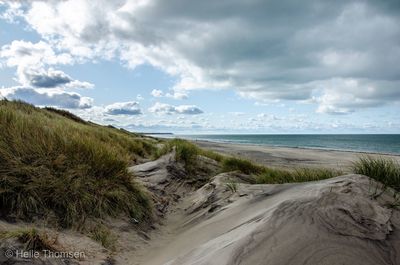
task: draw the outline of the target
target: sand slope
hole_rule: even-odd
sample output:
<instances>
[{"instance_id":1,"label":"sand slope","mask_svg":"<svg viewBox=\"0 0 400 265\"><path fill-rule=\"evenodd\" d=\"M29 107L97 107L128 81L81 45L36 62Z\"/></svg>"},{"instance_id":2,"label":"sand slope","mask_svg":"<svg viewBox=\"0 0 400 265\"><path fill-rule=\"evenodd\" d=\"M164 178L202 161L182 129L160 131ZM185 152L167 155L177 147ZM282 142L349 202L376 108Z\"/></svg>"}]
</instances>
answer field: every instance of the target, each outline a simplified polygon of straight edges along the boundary
<instances>
[{"instance_id":1,"label":"sand slope","mask_svg":"<svg viewBox=\"0 0 400 265\"><path fill-rule=\"evenodd\" d=\"M387 194L376 200L370 198L372 183L367 177L358 175L347 175L323 181L300 184L266 185L251 185L246 183L241 175L225 173L214 177L212 182L189 194L169 213L163 232L153 237L145 251L132 257L132 264L144 264L148 265L163 264L268 264L276 265L283 264L364 264L400 264L400 212L389 208L385 205L393 200ZM227 187L226 182L237 182L237 191L233 192Z\"/></svg>"}]
</instances>

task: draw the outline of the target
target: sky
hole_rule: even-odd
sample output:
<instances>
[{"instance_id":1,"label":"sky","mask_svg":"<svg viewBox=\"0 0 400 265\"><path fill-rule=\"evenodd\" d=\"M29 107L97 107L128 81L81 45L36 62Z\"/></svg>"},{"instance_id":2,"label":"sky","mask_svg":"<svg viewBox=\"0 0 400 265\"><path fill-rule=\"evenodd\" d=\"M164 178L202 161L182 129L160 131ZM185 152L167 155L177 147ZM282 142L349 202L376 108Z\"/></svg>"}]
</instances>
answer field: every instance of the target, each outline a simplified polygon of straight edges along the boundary
<instances>
[{"instance_id":1,"label":"sky","mask_svg":"<svg viewBox=\"0 0 400 265\"><path fill-rule=\"evenodd\" d=\"M400 133L400 1L329 1L209 0L198 1L170 0L126 0L8 1L0 1L0 97L22 100L38 106L52 106L65 109L87 120L140 132L170 132L178 134L241 133L288 134L313 133Z\"/></svg>"}]
</instances>

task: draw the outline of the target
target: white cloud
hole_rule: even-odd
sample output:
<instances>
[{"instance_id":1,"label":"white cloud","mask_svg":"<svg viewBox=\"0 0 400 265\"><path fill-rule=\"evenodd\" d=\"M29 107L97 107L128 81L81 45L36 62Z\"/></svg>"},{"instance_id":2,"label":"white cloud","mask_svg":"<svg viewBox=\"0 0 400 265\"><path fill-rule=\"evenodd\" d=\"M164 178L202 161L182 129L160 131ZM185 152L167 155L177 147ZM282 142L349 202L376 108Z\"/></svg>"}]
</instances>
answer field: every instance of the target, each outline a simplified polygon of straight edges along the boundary
<instances>
[{"instance_id":1,"label":"white cloud","mask_svg":"<svg viewBox=\"0 0 400 265\"><path fill-rule=\"evenodd\" d=\"M23 86L29 86L45 88L63 87L70 88L92 88L93 84L86 82L75 80L60 70L56 70L51 67L47 69L45 68L49 65L59 65L72 64L74 60L68 53L56 53L49 43L41 41L35 43L23 41L13 41L11 44L3 46L0 51L0 57L8 67L17 67L17 81Z\"/></svg>"},{"instance_id":2,"label":"white cloud","mask_svg":"<svg viewBox=\"0 0 400 265\"><path fill-rule=\"evenodd\" d=\"M22 16L23 16L23 12L21 9L21 3L17 2L11 2L7 3L8 5L2 1L0 1L0 7L6 8L5 9L3 13L0 13L0 19L4 19L5 20L9 23L18 23L18 21L17 19Z\"/></svg>"},{"instance_id":3,"label":"white cloud","mask_svg":"<svg viewBox=\"0 0 400 265\"><path fill-rule=\"evenodd\" d=\"M235 116L243 116L247 113L241 112L231 112L229 113Z\"/></svg>"},{"instance_id":4,"label":"white cloud","mask_svg":"<svg viewBox=\"0 0 400 265\"><path fill-rule=\"evenodd\" d=\"M2 46L0 53L0 58L5 58L7 66L12 67L28 67L26 66L35 67L42 67L46 65L67 64L73 64L73 59L70 54L66 53L60 53L56 54L51 45L43 41L41 41L34 43L27 41L19 40L15 40L10 44Z\"/></svg>"},{"instance_id":5,"label":"white cloud","mask_svg":"<svg viewBox=\"0 0 400 265\"><path fill-rule=\"evenodd\" d=\"M315 99L319 105L317 111L318 113L339 114L347 114L356 111L357 109L370 108L384 105L400 97L400 82L394 81L377 81L373 82L368 80L364 80L348 78L332 78L334 79L314 82L315 90L319 95Z\"/></svg>"},{"instance_id":6,"label":"white cloud","mask_svg":"<svg viewBox=\"0 0 400 265\"><path fill-rule=\"evenodd\" d=\"M191 115L200 114L204 112L196 106L194 105L180 105L175 107L176 112L180 114L189 114Z\"/></svg>"},{"instance_id":7,"label":"white cloud","mask_svg":"<svg viewBox=\"0 0 400 265\"><path fill-rule=\"evenodd\" d=\"M204 112L196 106L194 105L183 105L175 106L163 103L156 102L153 106L149 108L149 112L155 113L158 114L186 114L191 115L200 114Z\"/></svg>"},{"instance_id":8,"label":"white cloud","mask_svg":"<svg viewBox=\"0 0 400 265\"><path fill-rule=\"evenodd\" d=\"M184 91L177 91L171 90L173 91L164 94L164 93L162 90L154 89L151 91L151 95L154 97L161 98L159 97L164 97L176 99L187 99L188 97L188 93Z\"/></svg>"},{"instance_id":9,"label":"white cloud","mask_svg":"<svg viewBox=\"0 0 400 265\"><path fill-rule=\"evenodd\" d=\"M168 93L167 92L166 97L177 99L187 99L188 97L188 93L183 91L172 91L172 93Z\"/></svg>"},{"instance_id":10,"label":"white cloud","mask_svg":"<svg viewBox=\"0 0 400 265\"><path fill-rule=\"evenodd\" d=\"M31 86L41 88L53 88L57 87L74 88L93 88L94 85L88 82L84 82L77 80L72 79L72 78L63 72L58 70L54 70L53 68L50 68L46 70L36 70L38 71L27 70L23 72L23 79L25 84Z\"/></svg>"},{"instance_id":11,"label":"white cloud","mask_svg":"<svg viewBox=\"0 0 400 265\"><path fill-rule=\"evenodd\" d=\"M138 102L131 101L129 102L119 102L106 106L105 111L106 114L113 115L137 115L142 114L140 107Z\"/></svg>"},{"instance_id":12,"label":"white cloud","mask_svg":"<svg viewBox=\"0 0 400 265\"><path fill-rule=\"evenodd\" d=\"M36 89L28 87L15 86L17 87L5 88L0 89L0 94L10 100L20 100L25 101L32 104L42 106L54 106L63 108L76 109L83 109L92 107L93 103L93 99L87 97L83 97L77 93L66 92L58 89Z\"/></svg>"},{"instance_id":13,"label":"white cloud","mask_svg":"<svg viewBox=\"0 0 400 265\"><path fill-rule=\"evenodd\" d=\"M277 121L275 120L280 120L280 118L279 118L273 114L261 113L257 115L257 119L258 118L261 120L271 121L273 120Z\"/></svg>"},{"instance_id":14,"label":"white cloud","mask_svg":"<svg viewBox=\"0 0 400 265\"><path fill-rule=\"evenodd\" d=\"M153 89L151 92L151 95L154 97L161 97L163 96L163 92L162 91L157 89Z\"/></svg>"}]
</instances>

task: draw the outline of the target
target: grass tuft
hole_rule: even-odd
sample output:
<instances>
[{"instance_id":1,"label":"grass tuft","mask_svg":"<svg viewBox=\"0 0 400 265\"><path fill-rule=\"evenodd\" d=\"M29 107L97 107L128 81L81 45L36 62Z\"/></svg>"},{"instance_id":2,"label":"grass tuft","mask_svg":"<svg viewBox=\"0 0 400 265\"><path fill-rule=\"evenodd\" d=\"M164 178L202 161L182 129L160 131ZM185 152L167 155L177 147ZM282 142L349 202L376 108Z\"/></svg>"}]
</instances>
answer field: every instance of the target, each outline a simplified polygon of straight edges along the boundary
<instances>
[{"instance_id":1,"label":"grass tuft","mask_svg":"<svg viewBox=\"0 0 400 265\"><path fill-rule=\"evenodd\" d=\"M0 232L0 239L4 240L11 238L15 238L19 241L24 244L24 250L32 250L36 251L49 250L54 250L54 246L57 240L57 237L51 238L47 233L41 232L33 228L26 228L24 229L19 229L11 231L4 232Z\"/></svg>"},{"instance_id":2,"label":"grass tuft","mask_svg":"<svg viewBox=\"0 0 400 265\"><path fill-rule=\"evenodd\" d=\"M198 157L201 156L207 157L216 161L219 162L223 160L223 156L214 152L208 150L204 150L200 148L196 145L188 141L181 139L173 139L165 142L162 148L156 152L155 159L170 152L175 149L175 157L177 161L183 162L187 171L192 174L198 165Z\"/></svg>"},{"instance_id":3,"label":"grass tuft","mask_svg":"<svg viewBox=\"0 0 400 265\"><path fill-rule=\"evenodd\" d=\"M226 186L229 191L231 191L231 193L235 193L237 192L238 184L237 182L230 180L226 183Z\"/></svg>"},{"instance_id":4,"label":"grass tuft","mask_svg":"<svg viewBox=\"0 0 400 265\"><path fill-rule=\"evenodd\" d=\"M390 187L397 191L400 191L400 165L395 161L391 159L381 158L383 157L377 157L366 156L359 158L359 160L353 163L353 170L355 173L365 175L372 178L386 186Z\"/></svg>"},{"instance_id":5,"label":"grass tuft","mask_svg":"<svg viewBox=\"0 0 400 265\"><path fill-rule=\"evenodd\" d=\"M239 171L245 174L259 174L261 173L266 169L263 167L255 164L248 160L237 158L232 157L228 157L224 159L223 159L221 163L222 165L222 171L224 172L235 171Z\"/></svg>"},{"instance_id":6,"label":"grass tuft","mask_svg":"<svg viewBox=\"0 0 400 265\"><path fill-rule=\"evenodd\" d=\"M382 195L389 187L393 189L393 194L394 202L389 205L391 207L400 207L400 165L395 160L379 157L366 156L359 158L359 160L353 163L352 170L353 168L354 173L361 174L369 177L377 181L372 196L376 198Z\"/></svg>"},{"instance_id":7,"label":"grass tuft","mask_svg":"<svg viewBox=\"0 0 400 265\"><path fill-rule=\"evenodd\" d=\"M268 168L265 168L264 172L256 176L256 183L261 184L277 184L297 182L298 183L302 182L315 181L331 178L342 175L342 172L334 170L321 168L322 169L306 168L300 168L293 171L272 169Z\"/></svg>"},{"instance_id":8,"label":"grass tuft","mask_svg":"<svg viewBox=\"0 0 400 265\"><path fill-rule=\"evenodd\" d=\"M99 224L90 229L89 233L89 237L95 241L99 242L102 246L114 252L116 249L117 238L106 226Z\"/></svg>"}]
</instances>

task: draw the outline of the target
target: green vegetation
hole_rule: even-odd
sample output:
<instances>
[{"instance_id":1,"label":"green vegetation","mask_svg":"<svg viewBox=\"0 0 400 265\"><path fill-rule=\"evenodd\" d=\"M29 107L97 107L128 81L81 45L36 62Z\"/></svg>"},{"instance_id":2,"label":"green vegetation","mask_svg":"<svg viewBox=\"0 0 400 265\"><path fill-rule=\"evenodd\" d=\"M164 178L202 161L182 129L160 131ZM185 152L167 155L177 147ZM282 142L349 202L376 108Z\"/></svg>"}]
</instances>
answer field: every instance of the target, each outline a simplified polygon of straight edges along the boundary
<instances>
[{"instance_id":1,"label":"green vegetation","mask_svg":"<svg viewBox=\"0 0 400 265\"><path fill-rule=\"evenodd\" d=\"M342 175L341 171L320 168L316 169L310 168L300 168L293 171L264 168L264 172L256 176L256 183L263 184L273 184L277 183L280 184L284 183L301 182L316 181L330 178Z\"/></svg>"},{"instance_id":2,"label":"green vegetation","mask_svg":"<svg viewBox=\"0 0 400 265\"><path fill-rule=\"evenodd\" d=\"M187 171L192 174L198 165L198 157L201 156L207 157L214 160L218 161L218 162L223 160L223 156L216 153L208 150L204 150L200 148L194 144L188 141L180 139L173 139L166 142L162 148L156 153L155 158L157 158L174 150L175 150L175 157L177 161L183 162Z\"/></svg>"},{"instance_id":3,"label":"green vegetation","mask_svg":"<svg viewBox=\"0 0 400 265\"><path fill-rule=\"evenodd\" d=\"M365 156L360 158L359 160L353 163L353 170L355 173L365 175L377 181L379 183L375 186L375 190L373 192L373 196L376 198L383 194L389 187L394 190L393 196L397 204L400 197L400 166L395 160L378 157Z\"/></svg>"},{"instance_id":4,"label":"green vegetation","mask_svg":"<svg viewBox=\"0 0 400 265\"><path fill-rule=\"evenodd\" d=\"M193 172L197 165L198 157L199 155L204 156L219 162L222 172L238 171L249 175L253 175L256 183L263 184L270 183L280 183L301 182L321 180L341 175L343 172L326 169L311 169L307 168L297 169L293 171L274 169L258 165L248 160L234 157L227 157L211 151L202 149L190 142L180 139L173 139L166 142L162 148L156 153L156 158L170 152L174 149L176 150L176 159L184 163L185 167L188 172Z\"/></svg>"},{"instance_id":5,"label":"green vegetation","mask_svg":"<svg viewBox=\"0 0 400 265\"><path fill-rule=\"evenodd\" d=\"M127 166L139 157L150 157L155 149L150 141L135 134L82 121L71 113L50 109L40 109L26 103L12 101L0 100L0 211L4 217L33 221L37 218L46 218L53 215L57 226L68 227L81 227L88 219L97 218L113 217L123 214L131 216L140 221L145 221L151 218L151 202L146 192L134 181L133 176L127 171Z\"/></svg>"},{"instance_id":6,"label":"green vegetation","mask_svg":"<svg viewBox=\"0 0 400 265\"><path fill-rule=\"evenodd\" d=\"M116 247L117 238L106 226L99 224L90 229L88 233L89 237L98 242L104 247L110 250L115 251Z\"/></svg>"},{"instance_id":7,"label":"green vegetation","mask_svg":"<svg viewBox=\"0 0 400 265\"><path fill-rule=\"evenodd\" d=\"M237 182L230 180L228 180L230 181L226 183L226 185L227 189L231 191L232 193L236 193L237 192L237 188L238 186Z\"/></svg>"},{"instance_id":8,"label":"green vegetation","mask_svg":"<svg viewBox=\"0 0 400 265\"><path fill-rule=\"evenodd\" d=\"M274 169L259 165L255 164L248 160L230 157L225 157L221 163L223 172L234 171L239 171L245 174L254 175L255 182L259 184L270 184L298 182L303 182L320 180L334 177L338 176L342 174L342 172L328 169L320 169L304 168L296 169L292 171L286 170Z\"/></svg>"},{"instance_id":9,"label":"green vegetation","mask_svg":"<svg viewBox=\"0 0 400 265\"><path fill-rule=\"evenodd\" d=\"M266 169L263 167L255 164L248 160L238 158L230 157L226 157L221 161L222 169L223 172L235 171L239 171L245 174L259 174L261 173Z\"/></svg>"},{"instance_id":10,"label":"green vegetation","mask_svg":"<svg viewBox=\"0 0 400 265\"><path fill-rule=\"evenodd\" d=\"M27 250L38 250L36 251L45 250L54 250L53 247L58 237L50 238L47 233L40 232L33 228L25 228L23 229L19 229L5 232L5 231L0 232L0 239L5 240L5 239L14 238L18 239L22 243L24 244L24 249Z\"/></svg>"}]
</instances>

